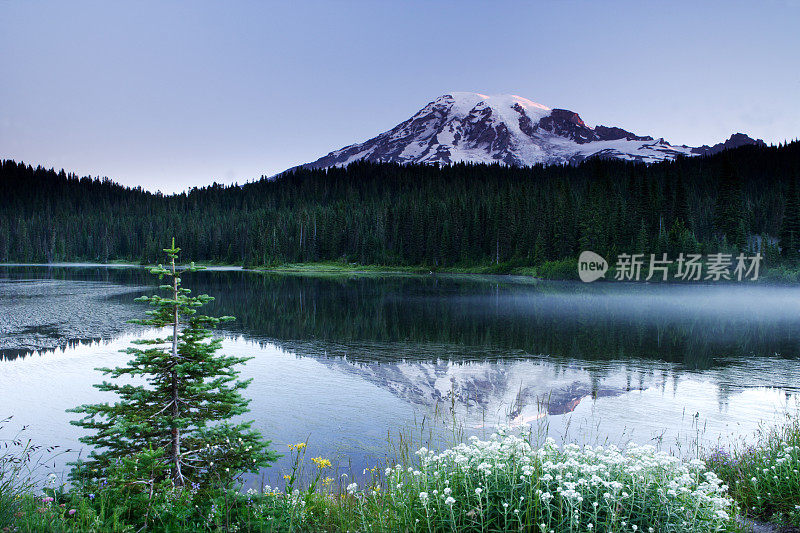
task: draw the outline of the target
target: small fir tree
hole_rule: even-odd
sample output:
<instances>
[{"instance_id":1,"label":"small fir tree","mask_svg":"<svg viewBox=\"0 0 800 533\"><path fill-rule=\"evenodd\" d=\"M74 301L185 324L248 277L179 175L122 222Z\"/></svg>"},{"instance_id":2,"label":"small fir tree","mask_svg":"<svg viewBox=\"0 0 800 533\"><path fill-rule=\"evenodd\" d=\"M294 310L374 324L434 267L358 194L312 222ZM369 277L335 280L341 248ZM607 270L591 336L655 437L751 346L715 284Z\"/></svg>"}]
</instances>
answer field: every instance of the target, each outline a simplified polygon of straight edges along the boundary
<instances>
[{"instance_id":1,"label":"small fir tree","mask_svg":"<svg viewBox=\"0 0 800 533\"><path fill-rule=\"evenodd\" d=\"M259 433L251 428L251 422L231 422L231 418L247 412L248 401L241 394L251 380L237 380L239 372L233 368L249 359L217 354L222 340L212 337L211 328L234 317L211 317L198 314L196 309L214 299L209 295L190 296L190 290L182 287L176 263L180 249L175 247L174 238L171 247L164 250L170 261L167 269L160 265L150 270L161 279L167 276L172 282L159 287L169 294L165 297L155 295L136 298L155 307L147 313L150 317L132 322L168 330L169 336L133 341L138 346L124 350L134 358L124 367L97 369L115 379L127 377L129 382L121 384L105 381L95 387L101 390L115 393L119 398L116 403L83 405L69 411L84 414L84 418L71 422L94 433L79 440L95 447L85 463L81 463L73 474L85 480L105 476L109 468L126 458L152 450L164 449L162 475L179 487L191 482L195 487L208 485L211 481L228 484L239 474L267 466L278 457ZM202 269L192 264L182 272L192 272Z\"/></svg>"}]
</instances>

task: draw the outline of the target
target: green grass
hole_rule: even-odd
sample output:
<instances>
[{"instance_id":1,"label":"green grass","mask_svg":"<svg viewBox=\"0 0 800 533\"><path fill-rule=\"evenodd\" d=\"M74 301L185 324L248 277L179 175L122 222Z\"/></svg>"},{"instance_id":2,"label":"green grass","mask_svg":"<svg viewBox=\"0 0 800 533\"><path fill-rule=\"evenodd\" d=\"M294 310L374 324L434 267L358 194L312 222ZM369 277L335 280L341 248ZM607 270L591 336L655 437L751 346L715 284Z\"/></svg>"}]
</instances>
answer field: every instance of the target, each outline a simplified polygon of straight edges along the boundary
<instances>
[{"instance_id":1,"label":"green grass","mask_svg":"<svg viewBox=\"0 0 800 533\"><path fill-rule=\"evenodd\" d=\"M739 445L729 449L717 448L708 454L707 462L729 486L731 495L740 503L743 513L756 519L800 528L800 416L790 416L781 425L761 429L756 445Z\"/></svg>"},{"instance_id":2,"label":"green grass","mask_svg":"<svg viewBox=\"0 0 800 533\"><path fill-rule=\"evenodd\" d=\"M422 274L508 275L549 280L578 280L577 261L574 257L560 260L549 261L536 265L525 265L518 262L511 262L471 265L466 264L446 267L439 267L427 265L417 266L368 265L335 261L307 263L292 263L270 266L246 267L261 271L305 275L331 276L340 275ZM777 265L769 266L762 265L757 283L800 284L800 266L788 261ZM706 281L691 282L676 279L677 266L673 264L670 268L667 283L709 283ZM609 264L609 269L601 280L613 282L616 272L614 264ZM648 263L644 262L639 280L643 282L647 276ZM752 283L749 279L739 282L735 280L722 280L717 283ZM657 283L661 279L657 276L652 281Z\"/></svg>"},{"instance_id":3,"label":"green grass","mask_svg":"<svg viewBox=\"0 0 800 533\"><path fill-rule=\"evenodd\" d=\"M369 274L402 273L407 274L426 274L430 271L424 267L393 266L373 265L362 265L354 263L334 262L317 262L313 263L292 263L273 266L257 267L253 268L260 271L287 273L293 273L306 275Z\"/></svg>"},{"instance_id":4,"label":"green grass","mask_svg":"<svg viewBox=\"0 0 800 533\"><path fill-rule=\"evenodd\" d=\"M578 280L577 261L574 257L532 265L523 264L518 261L484 264L466 264L444 267L428 265L379 265L340 261L326 261L269 265L245 265L216 261L200 261L198 265L213 267L240 267L251 270L308 276L361 276L446 274L481 275L508 275L548 280ZM757 283L776 284L800 284L800 266L796 261L784 260L776 265L763 265ZM135 266L143 264L127 260L109 260L108 265ZM667 283L692 283L674 279L677 267L673 264L670 268ZM609 269L603 278L604 281L614 281L615 265L609 263ZM647 264L643 264L640 282L647 277ZM735 280L719 281L729 283L739 283Z\"/></svg>"},{"instance_id":5,"label":"green grass","mask_svg":"<svg viewBox=\"0 0 800 533\"><path fill-rule=\"evenodd\" d=\"M162 481L152 492L147 484L131 483L112 472L99 487L66 489L52 481L40 496L28 491L17 498L11 531L32 532L140 531L145 527L150 531L423 531L538 531L559 533L580 531L683 532L708 532L733 529L736 507L715 475L698 460L686 462L650 447L632 446L624 450L608 447L555 446L551 441L539 448L532 445L529 436L500 430L486 440L472 439L436 453L421 447L416 453L397 453L399 461L387 468L372 468L359 483L329 477L330 463L322 457L308 459L304 442L288 447L294 464L281 486L241 492L231 488L179 488ZM144 468L155 455L144 454L126 461Z\"/></svg>"},{"instance_id":6,"label":"green grass","mask_svg":"<svg viewBox=\"0 0 800 533\"><path fill-rule=\"evenodd\" d=\"M366 265L356 263L334 262L293 263L271 266L249 267L256 270L270 272L299 274L304 275L343 275L416 274L423 275L436 273L441 274L509 275L531 277L542 277L546 279L577 279L577 264L575 260L563 260L565 261L548 262L538 266L527 266L514 263L506 263L482 265L468 265L444 267L428 266Z\"/></svg>"},{"instance_id":7,"label":"green grass","mask_svg":"<svg viewBox=\"0 0 800 533\"><path fill-rule=\"evenodd\" d=\"M50 476L43 491L31 481L42 450L19 438L7 441L0 459L0 532L133 532L142 530L179 532L200 531L415 531L426 532L465 531L623 532L703 532L740 530L734 518L738 514L787 526L800 526L800 416L792 413L780 425L761 429L754 444L700 451L700 459L682 459L650 446L613 447L536 444L543 435L499 430L489 438L465 440L454 420L451 428L426 429L430 440L440 430L451 435L441 450L412 449L410 433L386 449L394 461L365 471L356 484L350 476L335 477L329 461L313 454L304 442L288 446L293 466L279 486L243 492L233 487L176 487L163 480L152 485L131 482L126 467L144 469L160 455L149 451L125 460L118 470L109 472L98 485L76 483L71 489ZM427 442L421 428L418 442Z\"/></svg>"},{"instance_id":8,"label":"green grass","mask_svg":"<svg viewBox=\"0 0 800 533\"><path fill-rule=\"evenodd\" d=\"M46 448L33 442L25 436L25 427L7 439L0 439L0 530L6 531L11 529L19 517L24 515L24 502L37 487L35 480L46 466L46 461L62 453L57 447ZM12 421L11 417L0 420L0 432Z\"/></svg>"}]
</instances>

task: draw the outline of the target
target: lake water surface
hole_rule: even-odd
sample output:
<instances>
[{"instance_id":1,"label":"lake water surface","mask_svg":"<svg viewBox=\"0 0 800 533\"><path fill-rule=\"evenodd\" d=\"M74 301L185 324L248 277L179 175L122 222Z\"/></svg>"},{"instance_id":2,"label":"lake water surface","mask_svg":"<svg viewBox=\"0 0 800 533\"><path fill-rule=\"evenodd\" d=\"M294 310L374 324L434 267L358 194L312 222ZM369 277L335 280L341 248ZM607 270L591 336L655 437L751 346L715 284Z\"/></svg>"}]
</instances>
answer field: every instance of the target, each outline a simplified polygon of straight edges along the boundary
<instances>
[{"instance_id":1,"label":"lake water surface","mask_svg":"<svg viewBox=\"0 0 800 533\"><path fill-rule=\"evenodd\" d=\"M204 309L207 314L237 316L221 332L225 354L253 357L242 369L243 377L254 379L246 394L252 399L250 419L282 451L288 443L309 440L309 453L332 458L344 473L357 474L386 456L388 439L410 431L421 445L433 419L455 418L468 433L484 434L501 422L563 441L586 443L651 442L675 451L699 441L751 437L761 421L771 421L797 404L800 376L800 288L741 284L711 285L665 285L605 283L541 282L507 277L455 276L294 276L231 270L210 270L185 276L184 285L217 298ZM15 417L0 433L1 440L26 424L25 435L39 443L80 449L80 430L68 423L74 416L63 410L84 403L111 399L91 386L103 379L95 367L121 365L129 357L119 352L134 339L155 333L126 323L147 309L132 299L152 292L157 282L140 268L0 266L0 417ZM287 466L286 457L262 476L273 483ZM65 455L53 461L56 470L75 457Z\"/></svg>"}]
</instances>

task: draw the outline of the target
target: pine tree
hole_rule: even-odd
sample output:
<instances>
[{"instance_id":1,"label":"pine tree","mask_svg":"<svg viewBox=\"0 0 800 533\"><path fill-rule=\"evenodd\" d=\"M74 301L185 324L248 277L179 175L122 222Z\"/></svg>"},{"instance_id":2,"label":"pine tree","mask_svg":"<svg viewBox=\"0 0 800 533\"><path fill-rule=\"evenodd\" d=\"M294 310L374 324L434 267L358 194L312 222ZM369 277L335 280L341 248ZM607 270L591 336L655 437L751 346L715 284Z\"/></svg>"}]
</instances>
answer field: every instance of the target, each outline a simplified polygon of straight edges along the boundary
<instances>
[{"instance_id":1,"label":"pine tree","mask_svg":"<svg viewBox=\"0 0 800 533\"><path fill-rule=\"evenodd\" d=\"M641 220L639 231L636 238L635 247L635 251L638 253L646 254L650 253L650 241L647 230L647 226L644 220Z\"/></svg>"},{"instance_id":2,"label":"pine tree","mask_svg":"<svg viewBox=\"0 0 800 533\"><path fill-rule=\"evenodd\" d=\"M715 225L721 237L741 251L746 244L747 236L744 224L744 205L741 181L733 165L730 160L724 159L715 208Z\"/></svg>"},{"instance_id":3,"label":"pine tree","mask_svg":"<svg viewBox=\"0 0 800 533\"><path fill-rule=\"evenodd\" d=\"M690 222L690 212L686 187L683 180L683 175L679 172L675 189L675 198L673 210L673 219L681 221L685 226Z\"/></svg>"},{"instance_id":4,"label":"pine tree","mask_svg":"<svg viewBox=\"0 0 800 533\"><path fill-rule=\"evenodd\" d=\"M779 240L781 252L786 258L796 258L800 247L800 194L798 190L796 178L790 181L786 197L785 204L781 226Z\"/></svg>"},{"instance_id":5,"label":"pine tree","mask_svg":"<svg viewBox=\"0 0 800 533\"><path fill-rule=\"evenodd\" d=\"M249 359L216 354L222 341L213 337L210 328L234 317L211 317L198 314L196 309L214 299L208 295L190 296L190 290L182 287L176 263L180 249L175 247L173 238L172 247L164 250L170 260L169 269L160 265L150 270L161 279L166 276L172 282L159 287L169 294L165 297L155 295L136 298L154 307L148 314L150 318L133 321L138 324L168 329L168 336L133 341L144 348L131 347L124 351L134 357L123 367L97 369L114 379L123 377L133 378L133 383L118 384L106 381L96 386L99 390L116 393L120 399L115 403L83 405L69 411L84 414L84 418L71 422L95 433L80 440L95 447L86 462L78 465L73 475L82 479L102 477L122 459L153 450L163 450L164 475L178 487L190 482L205 487L212 481L230 483L238 474L255 471L262 466L267 466L278 457L249 422L233 422L228 419L247 413L248 401L240 393L250 382L237 380L238 371L233 368ZM182 272L193 272L201 269L192 264Z\"/></svg>"}]
</instances>

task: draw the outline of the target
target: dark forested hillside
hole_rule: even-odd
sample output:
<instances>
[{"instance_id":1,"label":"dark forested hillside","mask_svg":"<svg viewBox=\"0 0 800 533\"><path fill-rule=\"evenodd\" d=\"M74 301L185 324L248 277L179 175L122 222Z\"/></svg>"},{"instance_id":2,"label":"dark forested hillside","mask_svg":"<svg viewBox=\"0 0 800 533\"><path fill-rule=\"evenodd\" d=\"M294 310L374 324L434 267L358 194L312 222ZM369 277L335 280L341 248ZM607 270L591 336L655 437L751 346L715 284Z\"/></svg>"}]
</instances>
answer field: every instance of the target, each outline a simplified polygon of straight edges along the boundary
<instances>
[{"instance_id":1,"label":"dark forested hillside","mask_svg":"<svg viewBox=\"0 0 800 533\"><path fill-rule=\"evenodd\" d=\"M685 159L648 166L618 161L591 160L580 165L525 168L477 165L432 166L356 163L344 169L302 170L240 186L213 186L169 196L123 187L108 180L84 178L4 160L0 167L0 261L35 262L122 259L155 262L174 231L187 258L233 263L260 264L330 260L343 260L365 264L424 265L431 267L491 265L522 266L577 256L585 248L610 257L617 253L704 252L752 248L756 242L780 242L784 256L793 257L800 245L800 142L775 147L747 146L708 157ZM779 249L774 243L761 250L774 257Z\"/></svg>"}]
</instances>

